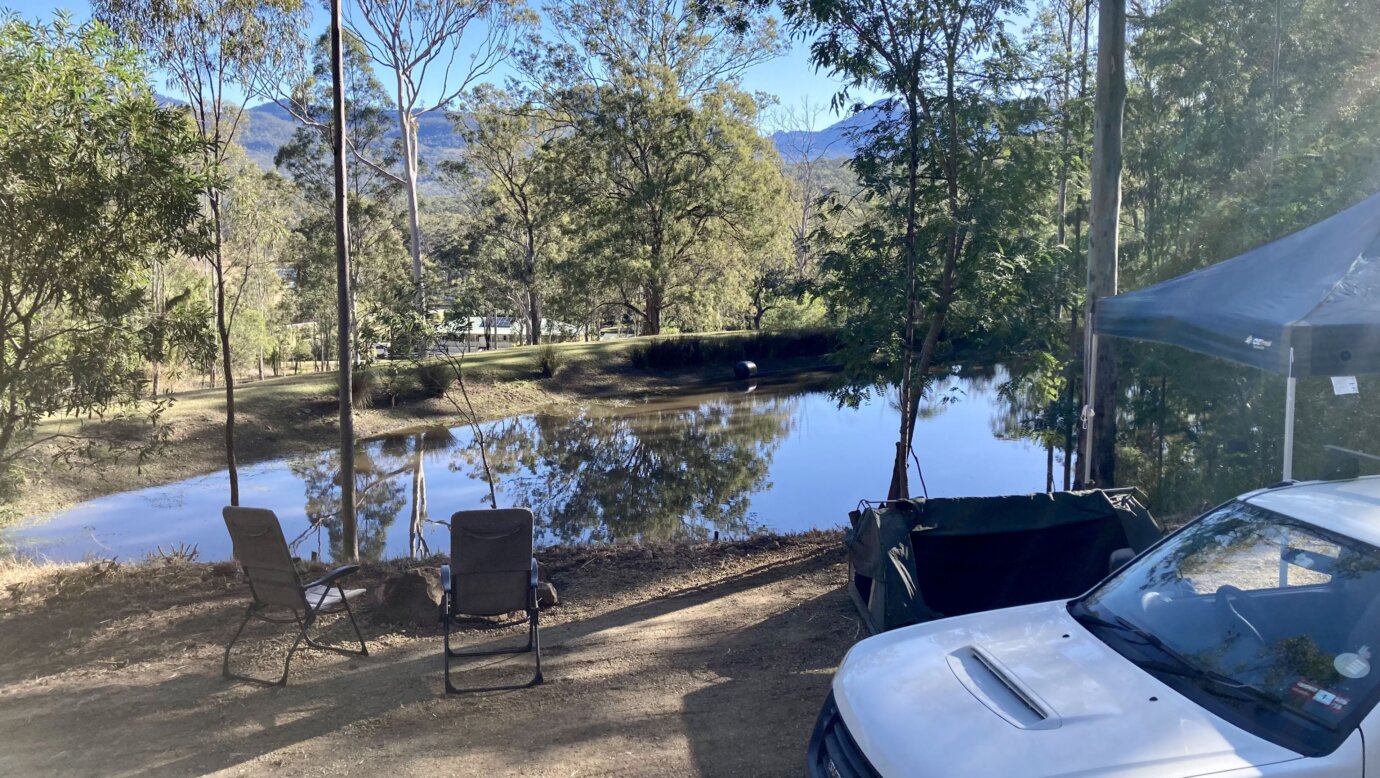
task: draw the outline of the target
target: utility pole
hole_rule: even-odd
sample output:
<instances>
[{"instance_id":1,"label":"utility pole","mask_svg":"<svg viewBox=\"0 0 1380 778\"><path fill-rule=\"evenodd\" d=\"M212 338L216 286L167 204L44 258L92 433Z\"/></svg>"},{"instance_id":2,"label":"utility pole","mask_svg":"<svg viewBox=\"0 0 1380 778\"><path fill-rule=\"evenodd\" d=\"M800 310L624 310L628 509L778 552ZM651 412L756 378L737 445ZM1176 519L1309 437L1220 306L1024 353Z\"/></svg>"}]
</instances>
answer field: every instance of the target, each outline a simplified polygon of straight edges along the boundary
<instances>
[{"instance_id":1,"label":"utility pole","mask_svg":"<svg viewBox=\"0 0 1380 778\"><path fill-rule=\"evenodd\" d=\"M1090 226L1084 338L1085 394L1082 423L1084 437L1082 487L1110 488L1115 485L1115 461L1117 378L1113 342L1096 337L1093 330L1097 299L1118 293L1118 238L1121 192L1123 115L1126 96L1125 46L1126 13L1124 0L1100 0L1097 67L1094 113L1094 145L1091 176Z\"/></svg>"},{"instance_id":2,"label":"utility pole","mask_svg":"<svg viewBox=\"0 0 1380 778\"><path fill-rule=\"evenodd\" d=\"M333 94L332 119L332 141L334 161L337 278L340 442L340 472L341 504L339 516L342 528L343 552L348 561L356 561L359 555L355 506L355 477L352 390L351 293L346 165L346 139L342 43L341 0L331 0L330 42L331 46Z\"/></svg>"}]
</instances>

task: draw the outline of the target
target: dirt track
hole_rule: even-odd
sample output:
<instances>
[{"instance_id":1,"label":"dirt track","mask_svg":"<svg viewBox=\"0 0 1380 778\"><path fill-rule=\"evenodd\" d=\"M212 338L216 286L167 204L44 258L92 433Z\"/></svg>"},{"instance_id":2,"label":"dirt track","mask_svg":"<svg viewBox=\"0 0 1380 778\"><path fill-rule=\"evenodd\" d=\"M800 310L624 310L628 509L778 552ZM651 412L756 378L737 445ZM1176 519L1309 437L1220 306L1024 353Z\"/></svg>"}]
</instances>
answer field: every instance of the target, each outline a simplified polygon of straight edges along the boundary
<instances>
[{"instance_id":1,"label":"dirt track","mask_svg":"<svg viewBox=\"0 0 1380 778\"><path fill-rule=\"evenodd\" d=\"M78 567L0 575L0 654L0 775L254 774L531 775L801 775L808 732L838 661L863 631L842 587L845 575L837 534L676 548L552 551L545 560L565 602L542 616L546 685L522 691L452 697L442 695L439 632L391 628L377 612L364 621L373 656L356 660L314 652L300 653L286 690L226 681L219 674L220 650L247 599L240 577L228 565L107 568ZM263 628L252 634L237 667L269 675L285 644ZM482 684L526 679L530 655L469 664L467 682ZM520 632L473 631L465 637L468 645L520 640Z\"/></svg>"}]
</instances>

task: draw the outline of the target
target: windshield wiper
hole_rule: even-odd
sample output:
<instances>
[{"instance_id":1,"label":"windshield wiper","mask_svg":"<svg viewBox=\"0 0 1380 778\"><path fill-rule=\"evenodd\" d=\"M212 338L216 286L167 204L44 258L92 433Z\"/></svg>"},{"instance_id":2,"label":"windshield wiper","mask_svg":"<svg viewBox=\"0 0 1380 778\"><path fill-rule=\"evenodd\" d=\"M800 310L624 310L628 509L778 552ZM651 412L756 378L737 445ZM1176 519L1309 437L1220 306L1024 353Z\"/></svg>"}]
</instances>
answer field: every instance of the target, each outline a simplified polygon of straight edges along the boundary
<instances>
[{"instance_id":1,"label":"windshield wiper","mask_svg":"<svg viewBox=\"0 0 1380 778\"><path fill-rule=\"evenodd\" d=\"M1149 646L1170 659L1172 663L1142 661L1135 664L1146 669L1212 683L1214 690L1227 689L1249 695L1248 701L1262 702L1275 706L1283 706L1283 700L1254 686L1244 683L1224 674L1203 668L1163 642L1160 638L1121 616L1108 620L1083 607L1075 617L1082 623L1094 626L1117 630L1134 636L1139 644Z\"/></svg>"}]
</instances>

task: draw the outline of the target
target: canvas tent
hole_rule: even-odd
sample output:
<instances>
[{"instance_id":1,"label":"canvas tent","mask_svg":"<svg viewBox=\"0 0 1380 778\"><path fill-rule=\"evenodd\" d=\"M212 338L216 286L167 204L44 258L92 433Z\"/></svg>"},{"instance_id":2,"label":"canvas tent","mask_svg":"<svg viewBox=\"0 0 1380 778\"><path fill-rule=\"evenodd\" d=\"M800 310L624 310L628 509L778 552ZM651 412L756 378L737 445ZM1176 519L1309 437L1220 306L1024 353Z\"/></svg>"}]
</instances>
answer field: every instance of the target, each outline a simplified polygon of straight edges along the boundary
<instances>
[{"instance_id":1,"label":"canvas tent","mask_svg":"<svg viewBox=\"0 0 1380 778\"><path fill-rule=\"evenodd\" d=\"M1077 596L1108 575L1112 554L1126 547L1137 553L1160 539L1163 530L1134 497L1131 489L988 497L943 498L894 501L850 513L852 526L845 539L849 560L849 593L873 633L943 617Z\"/></svg>"},{"instance_id":2,"label":"canvas tent","mask_svg":"<svg viewBox=\"0 0 1380 778\"><path fill-rule=\"evenodd\" d=\"M1298 376L1335 376L1380 373L1380 236L1380 197L1379 193L1322 222L1241 255L1146 288L1098 300L1094 311L1093 338L1113 336L1170 344L1284 375L1288 378L1284 466L1284 479L1292 479L1294 400Z\"/></svg>"}]
</instances>

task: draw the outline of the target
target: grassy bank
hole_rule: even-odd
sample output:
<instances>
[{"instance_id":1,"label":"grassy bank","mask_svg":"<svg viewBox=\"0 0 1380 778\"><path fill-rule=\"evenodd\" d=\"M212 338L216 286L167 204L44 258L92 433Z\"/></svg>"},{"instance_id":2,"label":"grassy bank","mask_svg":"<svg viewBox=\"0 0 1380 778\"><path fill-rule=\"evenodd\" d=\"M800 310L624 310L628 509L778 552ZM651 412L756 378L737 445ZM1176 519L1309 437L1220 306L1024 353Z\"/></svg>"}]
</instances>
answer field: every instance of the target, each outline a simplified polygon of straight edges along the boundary
<instances>
[{"instance_id":1,"label":"grassy bank","mask_svg":"<svg viewBox=\"0 0 1380 778\"><path fill-rule=\"evenodd\" d=\"M617 403L655 395L701 390L731 381L736 358L757 358L764 375L782 377L829 368L827 335L807 333L734 333L521 347L467 355L462 362L472 402L480 419L493 419L555 405L600 402ZM13 517L43 515L94 497L163 484L224 469L224 392L219 388L180 392L162 419L169 426L169 441L160 453L139 463L132 455L98 467L53 463L52 450L36 449L27 464L23 490L6 506ZM310 453L338 445L336 373L310 373L237 385L237 455L240 465ZM365 438L420 425L459 425L452 402L427 390L415 364L382 364L371 368L372 403L356 411L357 437ZM43 424L41 431L132 439L147 431L116 423L55 420ZM435 373L443 361L435 359L423 369Z\"/></svg>"}]
</instances>

